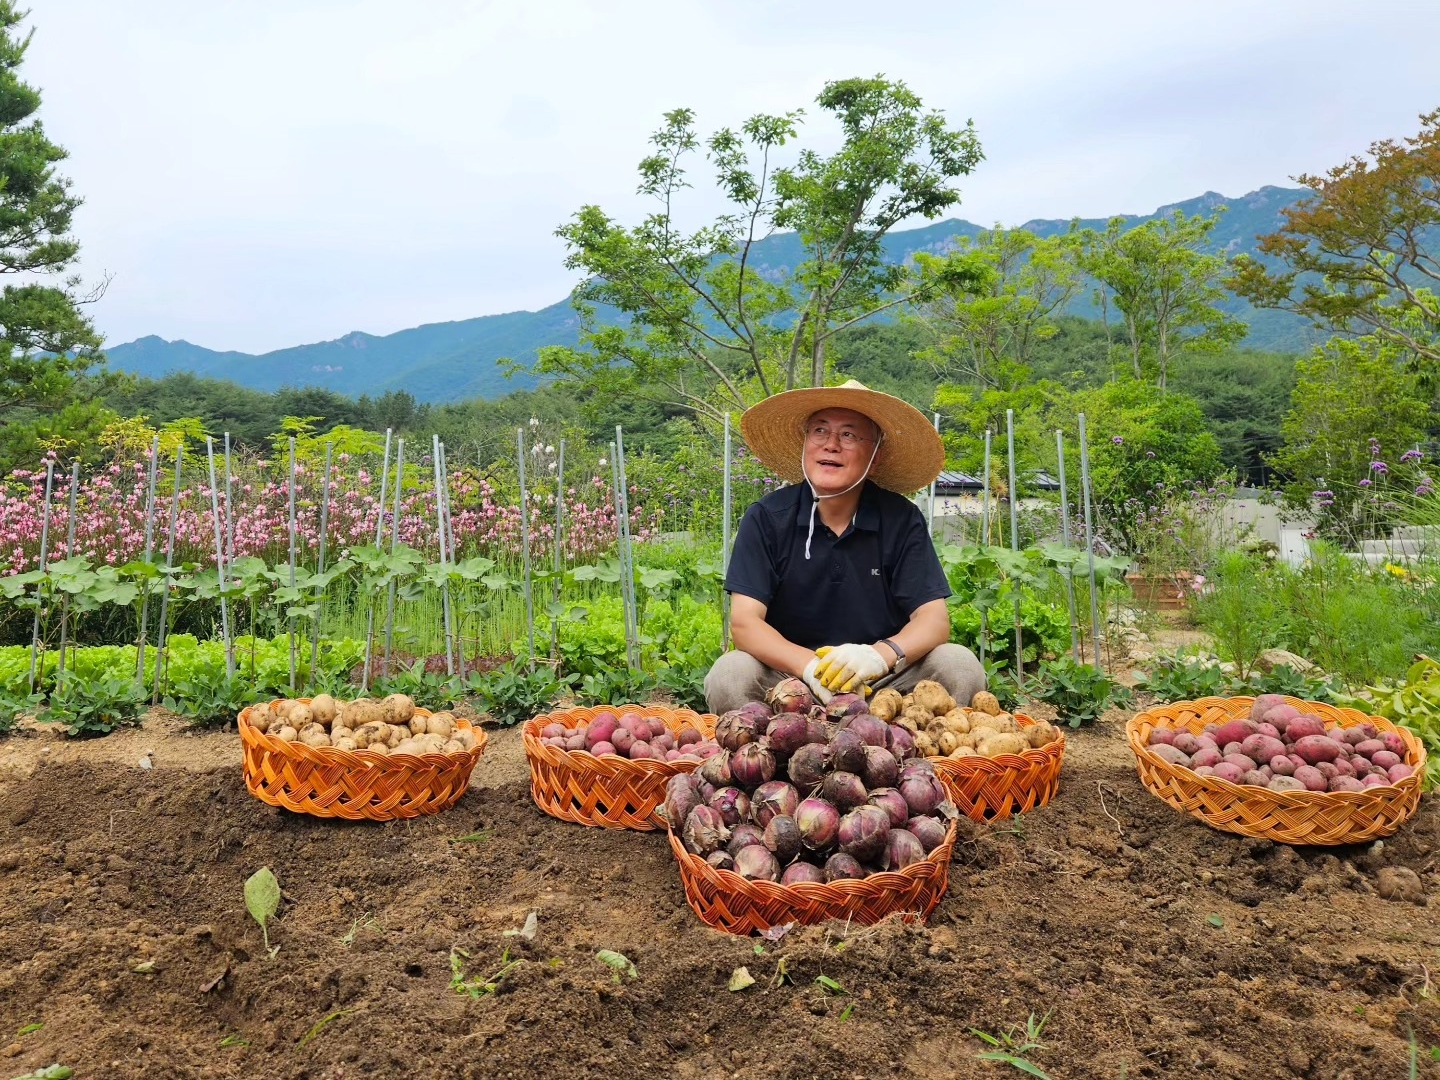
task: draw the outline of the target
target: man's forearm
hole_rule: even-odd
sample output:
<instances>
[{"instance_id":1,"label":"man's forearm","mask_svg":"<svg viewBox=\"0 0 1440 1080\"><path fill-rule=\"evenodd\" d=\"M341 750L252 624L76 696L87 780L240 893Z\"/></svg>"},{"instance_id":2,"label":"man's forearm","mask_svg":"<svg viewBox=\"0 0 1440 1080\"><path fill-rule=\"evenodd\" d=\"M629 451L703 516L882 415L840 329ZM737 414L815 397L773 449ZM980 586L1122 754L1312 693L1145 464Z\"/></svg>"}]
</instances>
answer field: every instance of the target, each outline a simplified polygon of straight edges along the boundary
<instances>
[{"instance_id":1,"label":"man's forearm","mask_svg":"<svg viewBox=\"0 0 1440 1080\"><path fill-rule=\"evenodd\" d=\"M735 648L748 653L771 668L799 677L815 653L788 640L764 620L735 621L732 625L732 635Z\"/></svg>"},{"instance_id":2,"label":"man's forearm","mask_svg":"<svg viewBox=\"0 0 1440 1080\"><path fill-rule=\"evenodd\" d=\"M904 651L907 663L913 665L939 645L948 641L950 636L948 608L942 599L923 605L913 613L909 622L890 639ZM874 647L893 669L897 657L892 649L882 642L875 642Z\"/></svg>"}]
</instances>

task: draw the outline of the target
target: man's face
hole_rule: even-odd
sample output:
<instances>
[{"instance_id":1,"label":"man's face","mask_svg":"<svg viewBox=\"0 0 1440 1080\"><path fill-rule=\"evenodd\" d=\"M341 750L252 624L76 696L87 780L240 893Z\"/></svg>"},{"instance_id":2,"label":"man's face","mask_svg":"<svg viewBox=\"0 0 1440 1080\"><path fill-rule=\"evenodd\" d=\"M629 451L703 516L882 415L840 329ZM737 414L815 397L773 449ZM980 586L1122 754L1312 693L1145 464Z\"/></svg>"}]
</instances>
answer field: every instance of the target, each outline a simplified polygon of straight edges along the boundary
<instances>
[{"instance_id":1,"label":"man's face","mask_svg":"<svg viewBox=\"0 0 1440 1080\"><path fill-rule=\"evenodd\" d=\"M842 408L830 408L811 414L805 425L806 436L804 458L807 477L819 494L837 494L856 484L863 477L875 451L878 432L875 424L862 413Z\"/></svg>"}]
</instances>

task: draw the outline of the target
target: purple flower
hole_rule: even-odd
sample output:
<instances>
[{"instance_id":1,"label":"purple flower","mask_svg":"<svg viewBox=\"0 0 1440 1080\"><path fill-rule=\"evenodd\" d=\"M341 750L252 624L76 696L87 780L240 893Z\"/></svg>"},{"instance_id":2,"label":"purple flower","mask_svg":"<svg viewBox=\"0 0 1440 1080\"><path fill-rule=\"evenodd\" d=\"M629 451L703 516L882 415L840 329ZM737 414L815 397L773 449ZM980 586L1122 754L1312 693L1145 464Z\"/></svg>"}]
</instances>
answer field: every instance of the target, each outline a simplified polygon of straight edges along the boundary
<instances>
[{"instance_id":1,"label":"purple flower","mask_svg":"<svg viewBox=\"0 0 1440 1080\"><path fill-rule=\"evenodd\" d=\"M1417 449L1413 449L1405 452L1400 459L1403 462L1417 461L1422 459L1424 455L1423 451Z\"/></svg>"},{"instance_id":2,"label":"purple flower","mask_svg":"<svg viewBox=\"0 0 1440 1080\"><path fill-rule=\"evenodd\" d=\"M1370 469L1378 474L1383 475L1388 474L1388 466L1383 461L1373 460L1370 464Z\"/></svg>"},{"instance_id":3,"label":"purple flower","mask_svg":"<svg viewBox=\"0 0 1440 1080\"><path fill-rule=\"evenodd\" d=\"M1121 445L1124 441L1123 437L1119 436L1113 436L1111 442L1116 445Z\"/></svg>"},{"instance_id":4,"label":"purple flower","mask_svg":"<svg viewBox=\"0 0 1440 1080\"><path fill-rule=\"evenodd\" d=\"M1368 487L1372 485L1373 481L1367 478L1359 481L1359 487Z\"/></svg>"}]
</instances>

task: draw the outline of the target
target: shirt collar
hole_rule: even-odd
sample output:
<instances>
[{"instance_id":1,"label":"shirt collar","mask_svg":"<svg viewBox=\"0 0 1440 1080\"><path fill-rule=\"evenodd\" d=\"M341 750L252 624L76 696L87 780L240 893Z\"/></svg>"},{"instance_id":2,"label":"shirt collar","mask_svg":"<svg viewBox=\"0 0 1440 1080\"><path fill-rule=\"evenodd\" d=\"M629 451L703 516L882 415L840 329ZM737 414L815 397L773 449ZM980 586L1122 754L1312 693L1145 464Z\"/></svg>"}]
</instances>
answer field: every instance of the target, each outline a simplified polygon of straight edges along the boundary
<instances>
[{"instance_id":1,"label":"shirt collar","mask_svg":"<svg viewBox=\"0 0 1440 1080\"><path fill-rule=\"evenodd\" d=\"M880 514L878 488L868 477L861 488L861 495L854 521L854 528L875 532L879 532ZM815 500L808 483L802 483L798 485L800 493L797 505L796 526L802 529L808 528L811 505Z\"/></svg>"}]
</instances>

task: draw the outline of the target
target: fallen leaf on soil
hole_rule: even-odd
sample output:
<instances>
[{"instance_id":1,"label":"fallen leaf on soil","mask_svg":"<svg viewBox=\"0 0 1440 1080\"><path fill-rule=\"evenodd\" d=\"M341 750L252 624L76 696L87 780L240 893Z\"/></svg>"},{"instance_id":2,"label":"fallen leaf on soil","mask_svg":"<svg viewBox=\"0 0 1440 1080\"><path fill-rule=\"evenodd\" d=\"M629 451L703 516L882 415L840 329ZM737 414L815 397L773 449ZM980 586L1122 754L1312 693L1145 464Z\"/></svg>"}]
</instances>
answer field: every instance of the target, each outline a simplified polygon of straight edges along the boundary
<instances>
[{"instance_id":1,"label":"fallen leaf on soil","mask_svg":"<svg viewBox=\"0 0 1440 1080\"><path fill-rule=\"evenodd\" d=\"M728 990L732 992L741 991L755 984L756 980L750 974L744 965L735 969L728 983Z\"/></svg>"}]
</instances>

